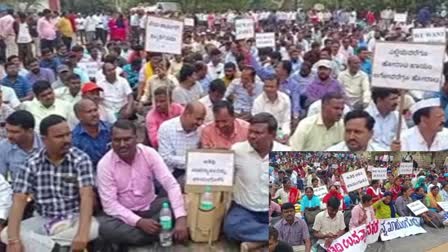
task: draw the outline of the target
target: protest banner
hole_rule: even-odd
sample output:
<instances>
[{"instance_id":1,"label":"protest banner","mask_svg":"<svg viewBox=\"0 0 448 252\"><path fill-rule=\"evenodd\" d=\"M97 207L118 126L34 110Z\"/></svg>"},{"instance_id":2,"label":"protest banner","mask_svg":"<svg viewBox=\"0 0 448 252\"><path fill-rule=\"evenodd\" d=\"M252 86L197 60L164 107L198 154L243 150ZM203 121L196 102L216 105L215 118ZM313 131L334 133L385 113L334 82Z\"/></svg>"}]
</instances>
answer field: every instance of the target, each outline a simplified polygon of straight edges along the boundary
<instances>
[{"instance_id":1,"label":"protest banner","mask_svg":"<svg viewBox=\"0 0 448 252\"><path fill-rule=\"evenodd\" d=\"M445 52L445 44L439 44L400 43L381 42L377 42L375 48L372 77L372 86L376 87L391 88L407 90L415 90L432 91L436 92L440 91L442 80L443 63Z\"/></svg>"},{"instance_id":2,"label":"protest banner","mask_svg":"<svg viewBox=\"0 0 448 252\"><path fill-rule=\"evenodd\" d=\"M236 39L238 40L254 38L255 32L254 25L254 21L251 19L239 19L235 20L235 25Z\"/></svg>"},{"instance_id":3,"label":"protest banner","mask_svg":"<svg viewBox=\"0 0 448 252\"><path fill-rule=\"evenodd\" d=\"M187 152L186 179L186 186L192 187L193 186L212 186L221 188L221 191L227 191L232 190L233 186L234 168L234 153L230 151L221 151L215 150L211 151L205 150L196 150Z\"/></svg>"},{"instance_id":4,"label":"protest banner","mask_svg":"<svg viewBox=\"0 0 448 252\"><path fill-rule=\"evenodd\" d=\"M378 219L367 224L364 224L354 229L333 241L331 245L327 248L326 248L328 252L354 252L365 251L368 244L371 244L377 241L380 234L380 222Z\"/></svg>"},{"instance_id":5,"label":"protest banner","mask_svg":"<svg viewBox=\"0 0 448 252\"><path fill-rule=\"evenodd\" d=\"M367 178L365 169L359 169L357 170L345 173L342 174L342 176L348 192L354 191L360 188L368 186L369 184L368 178Z\"/></svg>"},{"instance_id":6,"label":"protest banner","mask_svg":"<svg viewBox=\"0 0 448 252\"><path fill-rule=\"evenodd\" d=\"M428 208L420 201L418 200L408 204L407 207L417 216L418 216L423 213L428 211Z\"/></svg>"},{"instance_id":7,"label":"protest banner","mask_svg":"<svg viewBox=\"0 0 448 252\"><path fill-rule=\"evenodd\" d=\"M400 23L406 23L407 21L407 17L408 13L407 12L405 13L395 13L394 16L394 21Z\"/></svg>"},{"instance_id":8,"label":"protest banner","mask_svg":"<svg viewBox=\"0 0 448 252\"><path fill-rule=\"evenodd\" d=\"M184 24L185 26L194 27L195 25L194 19L192 18L184 18Z\"/></svg>"},{"instance_id":9,"label":"protest banner","mask_svg":"<svg viewBox=\"0 0 448 252\"><path fill-rule=\"evenodd\" d=\"M145 50L151 52L165 53L172 54L181 54L182 44L183 43L182 38L184 23L176 20L157 17L152 16L148 16L146 28L146 33Z\"/></svg>"},{"instance_id":10,"label":"protest banner","mask_svg":"<svg viewBox=\"0 0 448 252\"><path fill-rule=\"evenodd\" d=\"M437 202L440 207L446 212L448 212L448 201L443 201L445 202Z\"/></svg>"},{"instance_id":11,"label":"protest banner","mask_svg":"<svg viewBox=\"0 0 448 252\"><path fill-rule=\"evenodd\" d=\"M372 169L372 179L375 180L380 180L387 179L387 168L380 168L376 167Z\"/></svg>"},{"instance_id":12,"label":"protest banner","mask_svg":"<svg viewBox=\"0 0 448 252\"><path fill-rule=\"evenodd\" d=\"M413 42L426 43L446 43L446 28L444 27L435 27L433 28L415 28L412 30L412 34Z\"/></svg>"},{"instance_id":13,"label":"protest banner","mask_svg":"<svg viewBox=\"0 0 448 252\"><path fill-rule=\"evenodd\" d=\"M416 217L398 217L400 218L385 219L381 220L381 229L380 236L382 241L386 241L394 239L401 237L405 237L417 234L426 233L426 230L421 227L420 218Z\"/></svg>"},{"instance_id":14,"label":"protest banner","mask_svg":"<svg viewBox=\"0 0 448 252\"><path fill-rule=\"evenodd\" d=\"M314 192L314 196L315 195L321 199L328 193L327 187L324 185L325 186L316 187L318 188L313 188Z\"/></svg>"},{"instance_id":15,"label":"protest banner","mask_svg":"<svg viewBox=\"0 0 448 252\"><path fill-rule=\"evenodd\" d=\"M411 162L403 162L401 163L400 164L399 171L399 175L403 175L412 174L413 170L413 163Z\"/></svg>"},{"instance_id":16,"label":"protest banner","mask_svg":"<svg viewBox=\"0 0 448 252\"><path fill-rule=\"evenodd\" d=\"M255 37L256 41L256 47L259 48L264 48L268 47L275 48L276 43L275 38L275 33L271 32L269 33L256 33Z\"/></svg>"}]
</instances>

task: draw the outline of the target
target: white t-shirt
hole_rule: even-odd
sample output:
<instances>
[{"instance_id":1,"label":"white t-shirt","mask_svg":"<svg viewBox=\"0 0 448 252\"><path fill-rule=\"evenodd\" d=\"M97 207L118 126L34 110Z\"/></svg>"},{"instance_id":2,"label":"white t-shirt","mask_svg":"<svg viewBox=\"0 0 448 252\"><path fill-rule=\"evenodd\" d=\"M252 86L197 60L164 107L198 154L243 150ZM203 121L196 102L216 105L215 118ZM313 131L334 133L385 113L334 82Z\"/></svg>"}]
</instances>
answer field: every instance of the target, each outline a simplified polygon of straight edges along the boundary
<instances>
[{"instance_id":1,"label":"white t-shirt","mask_svg":"<svg viewBox=\"0 0 448 252\"><path fill-rule=\"evenodd\" d=\"M102 96L104 100L104 104L107 109L117 114L128 102L127 97L128 95L132 94L132 90L127 80L119 76L113 84L112 84L105 80L98 82L98 86L103 89Z\"/></svg>"},{"instance_id":2,"label":"white t-shirt","mask_svg":"<svg viewBox=\"0 0 448 252\"><path fill-rule=\"evenodd\" d=\"M3 103L8 105L12 108L16 109L21 103L17 96L15 92L12 88L4 86L0 86L0 88L2 92L2 97Z\"/></svg>"},{"instance_id":3,"label":"white t-shirt","mask_svg":"<svg viewBox=\"0 0 448 252\"><path fill-rule=\"evenodd\" d=\"M86 27L85 22L86 20L82 17L78 17L80 18L76 18L75 23L76 21L76 28L79 30L85 30Z\"/></svg>"},{"instance_id":4,"label":"white t-shirt","mask_svg":"<svg viewBox=\"0 0 448 252\"><path fill-rule=\"evenodd\" d=\"M25 44L30 43L33 41L31 36L30 33L28 24L25 22L19 24L19 31L17 37L17 43L20 44Z\"/></svg>"}]
</instances>

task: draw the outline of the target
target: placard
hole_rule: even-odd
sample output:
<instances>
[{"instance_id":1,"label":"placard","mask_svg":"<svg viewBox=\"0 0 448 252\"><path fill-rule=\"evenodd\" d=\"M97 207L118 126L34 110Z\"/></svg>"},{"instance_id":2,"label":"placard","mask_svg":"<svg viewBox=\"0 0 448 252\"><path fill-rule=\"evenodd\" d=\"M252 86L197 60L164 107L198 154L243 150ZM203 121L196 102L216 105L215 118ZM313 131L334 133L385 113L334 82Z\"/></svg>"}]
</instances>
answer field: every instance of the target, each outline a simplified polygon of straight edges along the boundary
<instances>
[{"instance_id":1,"label":"placard","mask_svg":"<svg viewBox=\"0 0 448 252\"><path fill-rule=\"evenodd\" d=\"M400 163L399 171L399 175L402 175L413 174L413 163L411 162L404 162Z\"/></svg>"},{"instance_id":2,"label":"placard","mask_svg":"<svg viewBox=\"0 0 448 252\"><path fill-rule=\"evenodd\" d=\"M320 163L316 162L313 164L313 167L320 167Z\"/></svg>"},{"instance_id":3,"label":"placard","mask_svg":"<svg viewBox=\"0 0 448 252\"><path fill-rule=\"evenodd\" d=\"M435 27L433 28L415 28L412 30L412 34L413 42L430 43L446 43L446 28L444 27Z\"/></svg>"},{"instance_id":4,"label":"placard","mask_svg":"<svg viewBox=\"0 0 448 252\"><path fill-rule=\"evenodd\" d=\"M375 180L382 180L387 179L387 168L381 168L376 167L372 168L372 179Z\"/></svg>"},{"instance_id":5,"label":"placard","mask_svg":"<svg viewBox=\"0 0 448 252\"><path fill-rule=\"evenodd\" d=\"M367 170L368 171L370 171L371 172L374 167L372 165L368 165Z\"/></svg>"},{"instance_id":6,"label":"placard","mask_svg":"<svg viewBox=\"0 0 448 252\"><path fill-rule=\"evenodd\" d=\"M184 18L184 24L185 26L194 27L195 25L194 19L192 18Z\"/></svg>"},{"instance_id":7,"label":"placard","mask_svg":"<svg viewBox=\"0 0 448 252\"><path fill-rule=\"evenodd\" d=\"M446 212L448 212L448 201L443 201L445 202L437 202L438 205Z\"/></svg>"},{"instance_id":8,"label":"placard","mask_svg":"<svg viewBox=\"0 0 448 252\"><path fill-rule=\"evenodd\" d=\"M95 78L96 74L100 69L101 68L98 62L94 62L82 61L77 64L79 68L83 69L85 71L89 78Z\"/></svg>"},{"instance_id":9,"label":"placard","mask_svg":"<svg viewBox=\"0 0 448 252\"><path fill-rule=\"evenodd\" d=\"M364 224L356 228L351 230L335 240L332 243L327 249L327 251L350 252L354 252L365 251L368 244L375 243L378 239L380 234L380 230L379 220L375 220L367 224ZM320 245L323 246L323 244Z\"/></svg>"},{"instance_id":10,"label":"placard","mask_svg":"<svg viewBox=\"0 0 448 252\"><path fill-rule=\"evenodd\" d=\"M421 201L417 200L407 205L408 208L417 216L418 216L423 213L428 211L428 209Z\"/></svg>"},{"instance_id":11,"label":"placard","mask_svg":"<svg viewBox=\"0 0 448 252\"><path fill-rule=\"evenodd\" d=\"M187 156L186 185L193 186L216 186L233 188L234 166L234 153L230 151L220 151L196 150L194 151L188 151Z\"/></svg>"},{"instance_id":12,"label":"placard","mask_svg":"<svg viewBox=\"0 0 448 252\"><path fill-rule=\"evenodd\" d=\"M402 42L398 43L384 42L377 42L375 48L375 53L373 62L372 85L374 87L393 88L398 89L431 91L439 92L442 81L443 62L445 54L445 44L434 44L408 43Z\"/></svg>"},{"instance_id":13,"label":"placard","mask_svg":"<svg viewBox=\"0 0 448 252\"><path fill-rule=\"evenodd\" d=\"M181 54L182 43L183 43L182 39L184 22L178 21L176 20L150 16L147 17L146 33L145 50L150 52L154 52L174 54Z\"/></svg>"},{"instance_id":14,"label":"placard","mask_svg":"<svg viewBox=\"0 0 448 252\"><path fill-rule=\"evenodd\" d=\"M386 241L401 237L405 237L417 234L426 233L426 230L421 227L420 218L416 217L398 217L400 218L385 219L381 220L381 228L380 235L382 241Z\"/></svg>"},{"instance_id":15,"label":"placard","mask_svg":"<svg viewBox=\"0 0 448 252\"><path fill-rule=\"evenodd\" d=\"M369 186L369 182L366 173L365 169L359 169L357 170L345 173L342 174L342 176L348 192L354 191L360 188L364 187Z\"/></svg>"},{"instance_id":16,"label":"placard","mask_svg":"<svg viewBox=\"0 0 448 252\"><path fill-rule=\"evenodd\" d=\"M406 23L407 21L407 14L408 16L407 12L405 13L395 13L394 17L394 21L400 23Z\"/></svg>"},{"instance_id":17,"label":"placard","mask_svg":"<svg viewBox=\"0 0 448 252\"><path fill-rule=\"evenodd\" d=\"M276 44L275 35L276 34L272 32L270 33L256 33L255 37L256 39L256 47L259 48L264 48L268 47L275 48Z\"/></svg>"},{"instance_id":18,"label":"placard","mask_svg":"<svg viewBox=\"0 0 448 252\"><path fill-rule=\"evenodd\" d=\"M254 38L255 32L254 25L254 21L251 19L239 19L235 20L235 25L236 39L238 40Z\"/></svg>"},{"instance_id":19,"label":"placard","mask_svg":"<svg viewBox=\"0 0 448 252\"><path fill-rule=\"evenodd\" d=\"M316 187L318 188L313 188L314 194L315 195L321 199L328 193L327 187L324 185L325 186Z\"/></svg>"}]
</instances>

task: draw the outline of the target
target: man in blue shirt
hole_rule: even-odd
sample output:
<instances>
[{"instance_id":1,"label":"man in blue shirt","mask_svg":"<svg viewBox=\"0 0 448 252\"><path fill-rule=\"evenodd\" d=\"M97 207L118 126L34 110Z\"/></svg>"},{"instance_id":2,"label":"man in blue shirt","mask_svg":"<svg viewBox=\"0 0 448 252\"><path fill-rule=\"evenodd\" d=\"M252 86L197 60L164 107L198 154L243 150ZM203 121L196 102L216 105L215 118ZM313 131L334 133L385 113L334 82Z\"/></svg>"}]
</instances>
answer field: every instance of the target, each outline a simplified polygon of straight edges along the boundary
<instances>
[{"instance_id":1,"label":"man in blue shirt","mask_svg":"<svg viewBox=\"0 0 448 252\"><path fill-rule=\"evenodd\" d=\"M366 73L369 77L369 79L371 78L372 70L372 63L370 59L369 58L369 52L367 48L365 47L360 47L359 49L359 53L358 57L360 58L361 62L361 70Z\"/></svg>"},{"instance_id":2,"label":"man in blue shirt","mask_svg":"<svg viewBox=\"0 0 448 252\"><path fill-rule=\"evenodd\" d=\"M92 161L95 170L98 162L110 148L111 138L111 125L106 122L100 121L99 116L98 107L96 103L89 99L83 99L76 103L74 107L75 113L80 122L72 131L72 137L73 145L86 153Z\"/></svg>"},{"instance_id":3,"label":"man in blue shirt","mask_svg":"<svg viewBox=\"0 0 448 252\"><path fill-rule=\"evenodd\" d=\"M53 71L53 74L56 74L57 68L63 62L60 62L58 57L55 57L52 51L48 48L44 48L41 52L42 58L41 56L40 64L39 62L40 67L50 69Z\"/></svg>"},{"instance_id":4,"label":"man in blue shirt","mask_svg":"<svg viewBox=\"0 0 448 252\"><path fill-rule=\"evenodd\" d=\"M5 64L5 67L6 75L1 81L2 85L12 88L21 102L27 100L32 100L33 97L32 92L32 87L31 85L25 77L19 75L17 66L13 63L9 62Z\"/></svg>"},{"instance_id":5,"label":"man in blue shirt","mask_svg":"<svg viewBox=\"0 0 448 252\"><path fill-rule=\"evenodd\" d=\"M12 181L13 181L19 169L30 155L42 148L43 144L39 135L34 131L35 125L35 120L33 116L30 112L23 110L18 110L6 118L6 127L8 138L0 141L0 174Z\"/></svg>"}]
</instances>

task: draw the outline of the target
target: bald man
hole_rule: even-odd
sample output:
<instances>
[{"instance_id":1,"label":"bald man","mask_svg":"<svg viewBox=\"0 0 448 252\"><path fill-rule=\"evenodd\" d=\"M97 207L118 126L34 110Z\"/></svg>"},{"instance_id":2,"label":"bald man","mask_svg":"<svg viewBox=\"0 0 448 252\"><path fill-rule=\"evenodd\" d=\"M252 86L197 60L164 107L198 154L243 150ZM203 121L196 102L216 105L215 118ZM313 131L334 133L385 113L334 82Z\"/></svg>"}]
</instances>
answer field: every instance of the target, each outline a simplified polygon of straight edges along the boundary
<instances>
[{"instance_id":1,"label":"bald man","mask_svg":"<svg viewBox=\"0 0 448 252\"><path fill-rule=\"evenodd\" d=\"M84 98L75 104L74 108L75 114L79 121L79 122L72 131L72 135L73 145L85 152L90 157L95 169L97 164L102 157L109 149L111 141L111 125L108 123L100 120L100 116L98 110L98 105L90 99Z\"/></svg>"},{"instance_id":2,"label":"bald man","mask_svg":"<svg viewBox=\"0 0 448 252\"><path fill-rule=\"evenodd\" d=\"M181 116L173 118L165 122L160 126L158 134L159 144L159 152L163 159L174 176L179 181L183 189L186 164L186 154L187 150L195 149L199 148L201 128L206 114L206 109L202 103L197 101L187 104L183 113Z\"/></svg>"},{"instance_id":3,"label":"bald man","mask_svg":"<svg viewBox=\"0 0 448 252\"><path fill-rule=\"evenodd\" d=\"M361 62L360 58L357 56L350 56L348 59L348 69L340 73L338 77L338 80L345 89L346 99L349 106L353 109L364 109L370 104L371 100L371 95L369 78L367 74L360 70Z\"/></svg>"}]
</instances>

